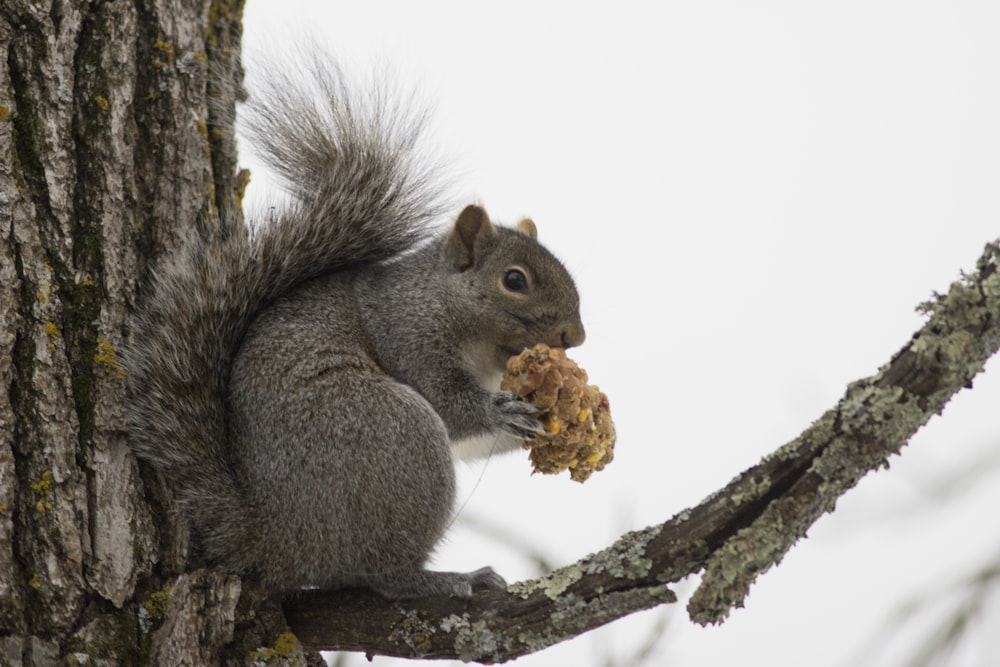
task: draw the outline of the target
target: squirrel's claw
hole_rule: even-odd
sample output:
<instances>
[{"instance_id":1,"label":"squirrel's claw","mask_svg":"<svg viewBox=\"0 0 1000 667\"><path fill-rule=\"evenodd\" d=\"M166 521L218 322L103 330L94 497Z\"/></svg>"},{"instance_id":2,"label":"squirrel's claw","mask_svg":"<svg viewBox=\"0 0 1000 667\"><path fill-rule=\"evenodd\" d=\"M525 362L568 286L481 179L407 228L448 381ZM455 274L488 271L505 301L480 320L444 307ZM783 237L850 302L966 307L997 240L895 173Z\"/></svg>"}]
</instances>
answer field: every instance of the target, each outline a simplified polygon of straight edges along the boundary
<instances>
[{"instance_id":1,"label":"squirrel's claw","mask_svg":"<svg viewBox=\"0 0 1000 667\"><path fill-rule=\"evenodd\" d=\"M546 432L542 422L535 417L540 410L535 406L520 399L510 392L500 391L493 394L493 404L499 414L499 429L505 431L522 438L529 438Z\"/></svg>"},{"instance_id":2,"label":"squirrel's claw","mask_svg":"<svg viewBox=\"0 0 1000 667\"><path fill-rule=\"evenodd\" d=\"M507 583L505 579L494 571L492 567L487 566L469 573L471 587L473 591L502 590L507 588Z\"/></svg>"}]
</instances>

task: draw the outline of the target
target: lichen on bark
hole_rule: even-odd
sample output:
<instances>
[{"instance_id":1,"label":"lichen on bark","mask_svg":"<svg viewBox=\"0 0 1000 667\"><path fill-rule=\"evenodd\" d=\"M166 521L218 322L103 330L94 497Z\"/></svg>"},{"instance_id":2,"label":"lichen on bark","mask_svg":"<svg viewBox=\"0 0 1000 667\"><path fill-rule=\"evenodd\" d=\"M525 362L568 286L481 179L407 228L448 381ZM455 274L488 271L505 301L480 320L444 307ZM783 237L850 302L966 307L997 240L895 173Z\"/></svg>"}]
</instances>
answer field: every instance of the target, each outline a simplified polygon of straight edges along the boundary
<instances>
[{"instance_id":1,"label":"lichen on bark","mask_svg":"<svg viewBox=\"0 0 1000 667\"><path fill-rule=\"evenodd\" d=\"M0 637L0 656L8 663L105 660L128 665L165 652L153 636L142 632L145 593L168 585L187 558L184 538L154 480L144 479L126 443L124 375L116 357L128 334L128 311L140 295L148 267L211 214L216 195L235 201L235 144L206 141L197 121L208 117L209 57L225 59L224 66L239 75L240 0L224 4L150 0L122 3L71 0L57 3L14 1L0 7L0 290ZM236 625L223 613L197 655L222 657ZM201 575L205 597L229 604L233 586L230 577ZM175 605L162 621L178 624L185 613L197 615L199 599L185 610ZM223 87L212 108L233 107L237 90ZM206 21L211 6L214 17L210 35ZM199 662L174 652L179 661Z\"/></svg>"}]
</instances>

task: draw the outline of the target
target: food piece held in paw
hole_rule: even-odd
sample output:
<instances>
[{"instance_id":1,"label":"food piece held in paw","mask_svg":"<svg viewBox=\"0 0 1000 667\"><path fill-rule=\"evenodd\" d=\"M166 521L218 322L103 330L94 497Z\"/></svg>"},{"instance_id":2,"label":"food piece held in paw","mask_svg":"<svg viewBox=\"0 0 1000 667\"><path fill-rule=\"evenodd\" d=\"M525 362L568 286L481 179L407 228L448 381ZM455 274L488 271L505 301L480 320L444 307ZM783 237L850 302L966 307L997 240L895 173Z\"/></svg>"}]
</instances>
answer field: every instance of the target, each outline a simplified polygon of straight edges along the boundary
<instances>
[{"instance_id":1,"label":"food piece held in paw","mask_svg":"<svg viewBox=\"0 0 1000 667\"><path fill-rule=\"evenodd\" d=\"M572 480L583 482L596 470L601 470L612 460L615 435L607 396L594 385L589 385L586 372L565 355L565 350L540 344L508 360L501 388L540 408L539 418L545 427L545 433L523 441L523 446L530 451L529 457L536 472L555 474L568 469Z\"/></svg>"}]
</instances>

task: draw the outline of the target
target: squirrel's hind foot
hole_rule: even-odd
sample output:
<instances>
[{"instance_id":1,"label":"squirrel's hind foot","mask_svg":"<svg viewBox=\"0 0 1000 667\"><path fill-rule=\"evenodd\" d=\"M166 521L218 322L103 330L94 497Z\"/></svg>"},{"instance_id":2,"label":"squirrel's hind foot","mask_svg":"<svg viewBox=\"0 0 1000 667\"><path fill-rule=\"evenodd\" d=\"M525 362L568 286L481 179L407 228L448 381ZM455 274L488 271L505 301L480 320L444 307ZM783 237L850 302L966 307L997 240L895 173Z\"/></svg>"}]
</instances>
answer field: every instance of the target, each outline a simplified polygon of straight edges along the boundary
<instances>
[{"instance_id":1,"label":"squirrel's hind foot","mask_svg":"<svg viewBox=\"0 0 1000 667\"><path fill-rule=\"evenodd\" d=\"M468 598L476 591L501 590L507 587L507 582L490 567L484 567L469 573L428 571L426 570L399 572L368 577L368 585L379 594L391 599L407 599L438 595L448 595L453 597Z\"/></svg>"}]
</instances>

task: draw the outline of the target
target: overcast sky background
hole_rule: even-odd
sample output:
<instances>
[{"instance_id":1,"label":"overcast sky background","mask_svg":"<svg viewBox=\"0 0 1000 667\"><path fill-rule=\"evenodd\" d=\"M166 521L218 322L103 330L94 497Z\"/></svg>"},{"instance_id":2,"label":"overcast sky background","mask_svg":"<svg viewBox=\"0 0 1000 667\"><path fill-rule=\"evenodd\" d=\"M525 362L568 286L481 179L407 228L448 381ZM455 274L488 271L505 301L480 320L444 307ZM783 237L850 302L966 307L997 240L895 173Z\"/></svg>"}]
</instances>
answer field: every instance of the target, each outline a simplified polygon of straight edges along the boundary
<instances>
[{"instance_id":1,"label":"overcast sky background","mask_svg":"<svg viewBox=\"0 0 1000 667\"><path fill-rule=\"evenodd\" d=\"M409 2L384 0L350 3L248 0L245 17L246 51L270 58L310 36L333 50L349 73L386 65L434 107L435 149L450 160L457 199L484 203L494 219L512 223L525 214L535 218L541 239L567 264L578 282L589 340L572 355L609 396L619 436L614 463L582 485L557 477L531 476L526 454L461 468L462 515L512 531L561 566L604 546L624 531L663 521L700 500L801 431L838 400L849 382L876 372L924 321L913 309L973 266L985 243L1000 235L1000 6L993 2L723 2ZM746 606L718 628L695 627L680 604L641 614L519 661L518 665L618 664L666 618L652 665L898 665L955 605L958 580L1000 557L1000 423L1000 365L995 358L976 382L914 438L888 470L866 478L751 590ZM511 581L537 575L529 560L459 524L436 555L435 568L468 570L490 563ZM1000 655L1000 600L993 598L986 621L953 663L977 667ZM885 638L886 622L901 604L921 594L932 600L919 622L899 637ZM253 172L248 203L259 207L268 195L263 170L244 144L240 153Z\"/></svg>"}]
</instances>

